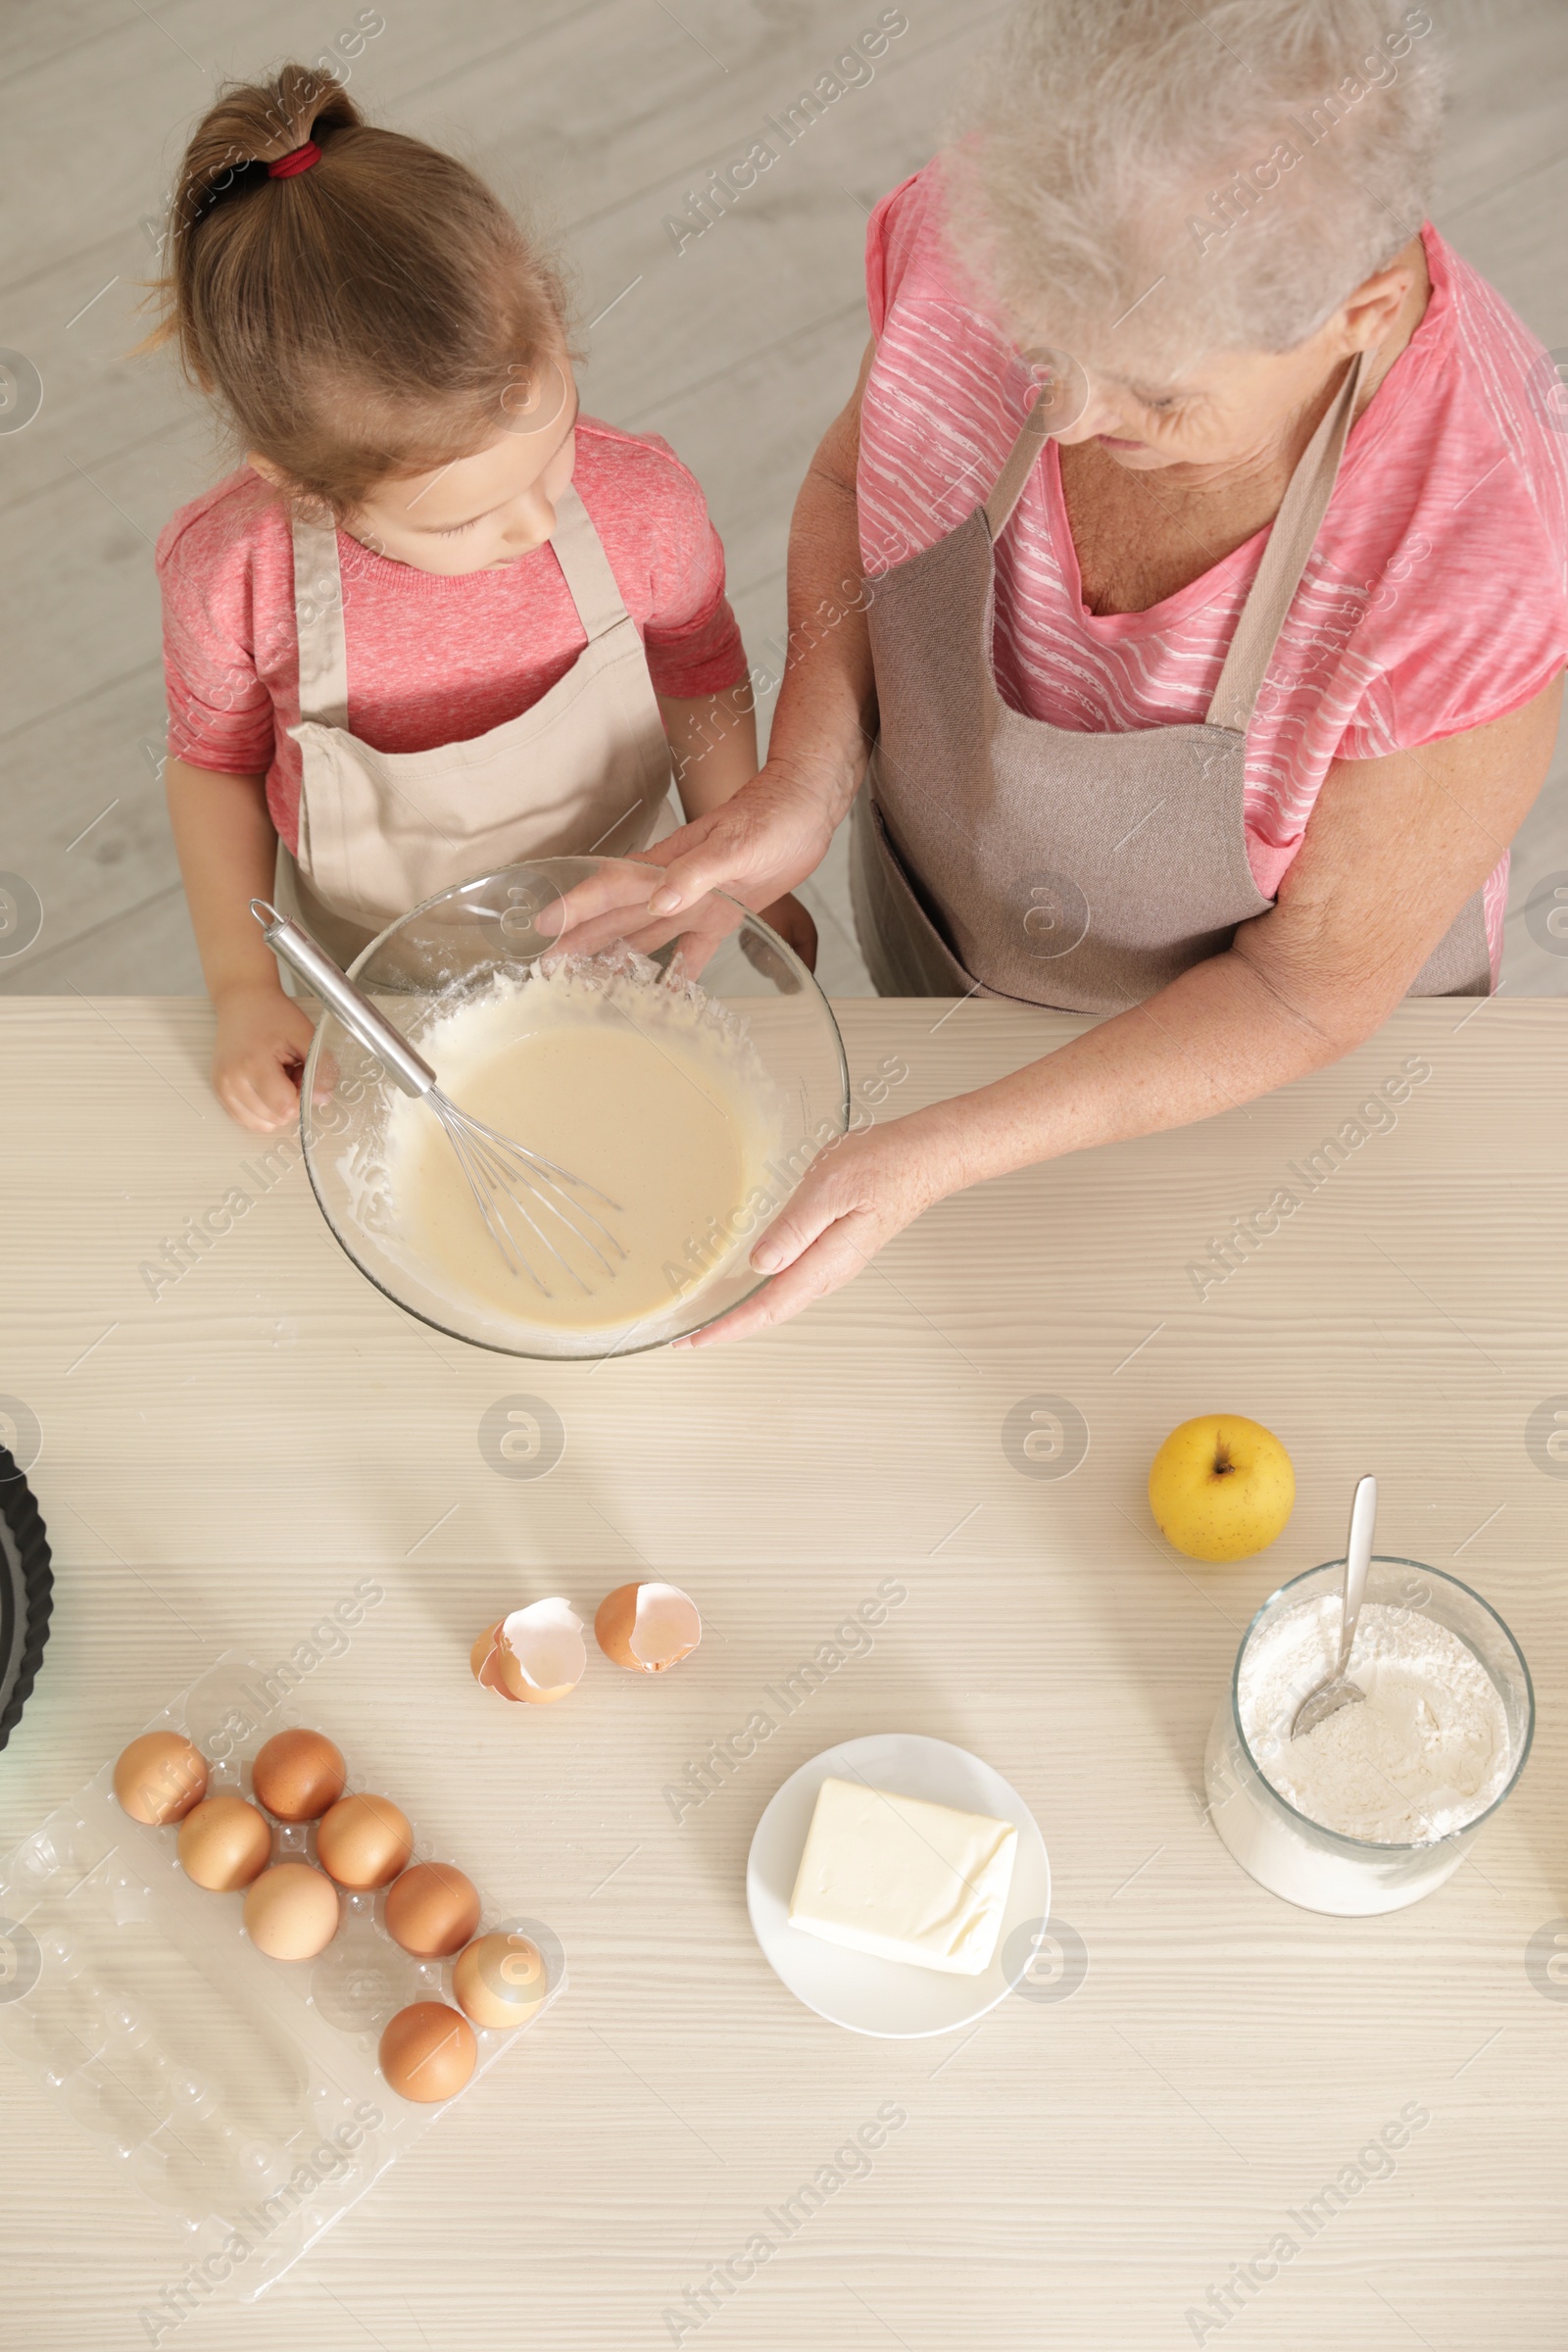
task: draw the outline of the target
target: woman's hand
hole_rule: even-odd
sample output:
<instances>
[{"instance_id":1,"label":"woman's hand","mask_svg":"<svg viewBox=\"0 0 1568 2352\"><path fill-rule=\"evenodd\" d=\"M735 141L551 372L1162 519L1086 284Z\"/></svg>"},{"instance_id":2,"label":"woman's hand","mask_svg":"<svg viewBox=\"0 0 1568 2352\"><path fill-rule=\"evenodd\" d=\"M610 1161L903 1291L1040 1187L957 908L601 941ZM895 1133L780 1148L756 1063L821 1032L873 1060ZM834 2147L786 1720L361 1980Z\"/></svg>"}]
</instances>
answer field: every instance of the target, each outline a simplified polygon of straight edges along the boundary
<instances>
[{"instance_id":1,"label":"woman's hand","mask_svg":"<svg viewBox=\"0 0 1568 2352\"><path fill-rule=\"evenodd\" d=\"M618 935L648 954L691 927L682 914L717 888L758 912L772 907L823 859L835 825L825 794L768 764L729 800L629 859L616 859L534 917L540 931L564 951L591 954ZM644 870L651 865L666 869L662 885Z\"/></svg>"},{"instance_id":2,"label":"woman's hand","mask_svg":"<svg viewBox=\"0 0 1568 2352\"><path fill-rule=\"evenodd\" d=\"M943 1135L940 1114L917 1113L845 1137L819 1153L787 1204L751 1252L752 1267L774 1278L761 1291L706 1329L672 1344L677 1348L699 1348L750 1336L783 1322L855 1278L876 1252L935 1201L960 1187L964 1179Z\"/></svg>"},{"instance_id":3,"label":"woman's hand","mask_svg":"<svg viewBox=\"0 0 1568 2352\"><path fill-rule=\"evenodd\" d=\"M258 1133L270 1133L291 1124L298 1115L300 1076L316 1031L306 1011L274 982L226 990L216 1002L218 1027L213 1065L213 1085L226 1111L242 1125Z\"/></svg>"},{"instance_id":4,"label":"woman's hand","mask_svg":"<svg viewBox=\"0 0 1568 2352\"><path fill-rule=\"evenodd\" d=\"M825 795L779 766L769 763L729 800L675 833L646 855L666 867L666 882L653 893L649 907L656 916L676 912L712 889L721 889L758 912L776 901L822 862L835 829Z\"/></svg>"},{"instance_id":5,"label":"woman's hand","mask_svg":"<svg viewBox=\"0 0 1568 2352\"><path fill-rule=\"evenodd\" d=\"M972 1183L1073 1152L1187 1125L1250 1102L1340 1057L1386 1019L1522 819L1549 765L1563 689L1561 675L1522 710L1458 737L1366 762L1334 762L1276 907L1242 926L1232 949L1192 966L1150 1002L1099 1022L1001 1080L848 1138L823 1152L751 1254L754 1267L774 1279L710 1328L673 1344L699 1348L766 1330L851 1280L874 1253L931 1203Z\"/></svg>"}]
</instances>

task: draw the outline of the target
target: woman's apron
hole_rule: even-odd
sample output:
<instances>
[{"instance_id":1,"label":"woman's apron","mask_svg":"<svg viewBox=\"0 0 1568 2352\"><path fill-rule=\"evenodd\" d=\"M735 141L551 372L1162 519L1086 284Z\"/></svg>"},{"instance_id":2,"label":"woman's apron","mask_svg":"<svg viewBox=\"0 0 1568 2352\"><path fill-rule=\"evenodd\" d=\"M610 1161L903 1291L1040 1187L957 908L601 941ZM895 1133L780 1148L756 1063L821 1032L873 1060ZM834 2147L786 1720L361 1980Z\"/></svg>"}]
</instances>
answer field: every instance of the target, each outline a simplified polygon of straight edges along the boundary
<instances>
[{"instance_id":1,"label":"woman's apron","mask_svg":"<svg viewBox=\"0 0 1568 2352\"><path fill-rule=\"evenodd\" d=\"M852 832L852 890L858 930L874 984L882 995L989 995L1075 1011L1109 1014L1146 999L1231 944L1236 927L1269 908L1249 865L1244 822L1246 735L1260 688L1331 496L1361 379L1358 357L1289 482L1203 722L1123 733L1076 733L1015 711L1001 699L993 671L995 548L1046 441L1042 403L1030 413L988 502L938 543L876 578L867 615L881 717L866 789L857 798ZM1489 995L1492 984L1482 895L1470 899L1412 985L1412 995Z\"/></svg>"},{"instance_id":2,"label":"woman's apron","mask_svg":"<svg viewBox=\"0 0 1568 2352\"><path fill-rule=\"evenodd\" d=\"M289 732L302 749L303 773L297 860L279 844L277 898L345 964L389 923L434 893L518 859L559 855L634 853L653 839L670 785L671 756L642 646L594 525L573 486L558 502L552 546L588 641L571 669L523 713L476 738L417 753L380 753L347 731L348 681L344 606L335 528L294 517L293 538L301 719Z\"/></svg>"}]
</instances>

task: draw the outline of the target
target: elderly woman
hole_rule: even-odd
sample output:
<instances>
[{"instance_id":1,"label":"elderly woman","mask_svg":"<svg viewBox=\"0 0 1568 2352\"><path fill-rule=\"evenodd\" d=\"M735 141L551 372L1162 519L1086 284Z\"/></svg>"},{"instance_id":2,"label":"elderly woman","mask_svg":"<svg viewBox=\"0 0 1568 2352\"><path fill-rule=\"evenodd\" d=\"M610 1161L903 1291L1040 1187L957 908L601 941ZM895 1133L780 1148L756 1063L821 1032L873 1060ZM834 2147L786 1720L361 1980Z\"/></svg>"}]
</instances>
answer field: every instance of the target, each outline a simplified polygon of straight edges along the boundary
<instances>
[{"instance_id":1,"label":"elderly woman","mask_svg":"<svg viewBox=\"0 0 1568 2352\"><path fill-rule=\"evenodd\" d=\"M1430 17L1384 0L1029 0L984 74L948 151L878 205L866 240L871 341L853 398L825 436L798 500L790 553L792 651L765 767L750 787L651 853L669 874L651 910L674 911L712 884L762 906L809 873L853 801L856 913L871 973L883 993L987 994L1109 1017L1005 1080L854 1137L818 1161L753 1256L776 1280L693 1345L772 1324L851 1278L886 1241L945 1194L1026 1163L1206 1117L1328 1063L1370 1035L1404 994L1485 995L1495 985L1510 841L1547 772L1568 648L1568 444L1540 344L1425 220L1441 106Z\"/></svg>"}]
</instances>

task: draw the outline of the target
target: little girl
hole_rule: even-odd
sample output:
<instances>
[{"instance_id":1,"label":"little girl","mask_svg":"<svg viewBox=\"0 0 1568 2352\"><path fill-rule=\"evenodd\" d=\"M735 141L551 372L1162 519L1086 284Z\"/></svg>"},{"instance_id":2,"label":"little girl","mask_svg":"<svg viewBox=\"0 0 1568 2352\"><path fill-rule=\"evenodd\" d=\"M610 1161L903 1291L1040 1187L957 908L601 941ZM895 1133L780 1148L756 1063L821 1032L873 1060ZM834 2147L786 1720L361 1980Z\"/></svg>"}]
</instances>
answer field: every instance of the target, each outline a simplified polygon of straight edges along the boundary
<instances>
[{"instance_id":1,"label":"little girl","mask_svg":"<svg viewBox=\"0 0 1568 2352\"><path fill-rule=\"evenodd\" d=\"M757 771L756 734L744 650L724 591L723 554L696 481L658 436L633 437L579 415L561 281L493 194L463 165L417 140L368 125L340 86L291 64L270 84L233 88L204 118L185 154L174 200L164 318L148 342L175 341L185 368L237 430L246 466L175 514L159 540L170 725L167 782L176 848L218 1026L213 1082L231 1114L261 1132L291 1119L312 1023L284 991L247 902L279 893L342 961L423 897L522 857L635 853L654 836L675 765L688 820L725 801ZM809 961L815 939L807 910L784 899L764 911Z\"/></svg>"}]
</instances>

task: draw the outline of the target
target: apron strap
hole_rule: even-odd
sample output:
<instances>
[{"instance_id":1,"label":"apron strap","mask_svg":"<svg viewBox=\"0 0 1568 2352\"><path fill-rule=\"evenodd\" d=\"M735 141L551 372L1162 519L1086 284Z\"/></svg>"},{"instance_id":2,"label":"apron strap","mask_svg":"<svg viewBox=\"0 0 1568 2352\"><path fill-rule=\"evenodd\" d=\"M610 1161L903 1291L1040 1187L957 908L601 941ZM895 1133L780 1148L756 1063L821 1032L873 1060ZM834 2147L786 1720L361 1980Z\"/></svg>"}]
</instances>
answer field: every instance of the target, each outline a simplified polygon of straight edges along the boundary
<instances>
[{"instance_id":1,"label":"apron strap","mask_svg":"<svg viewBox=\"0 0 1568 2352\"><path fill-rule=\"evenodd\" d=\"M341 576L335 524L306 520L296 508L292 516L295 611L299 658L300 719L346 730L348 713L348 677Z\"/></svg>"},{"instance_id":2,"label":"apron strap","mask_svg":"<svg viewBox=\"0 0 1568 2352\"><path fill-rule=\"evenodd\" d=\"M573 484L568 484L556 503L556 528L550 541L590 644L628 617L624 602L597 530Z\"/></svg>"},{"instance_id":3,"label":"apron strap","mask_svg":"<svg viewBox=\"0 0 1568 2352\"><path fill-rule=\"evenodd\" d=\"M342 730L348 724L348 671L341 576L335 524L312 522L295 510L292 518L295 610L299 654L300 718ZM568 484L557 503L557 524L551 543L587 637L592 643L629 615L596 529L574 487Z\"/></svg>"},{"instance_id":4,"label":"apron strap","mask_svg":"<svg viewBox=\"0 0 1568 2352\"><path fill-rule=\"evenodd\" d=\"M1283 625L1308 561L1333 491L1363 373L1365 353L1358 353L1291 478L1269 534L1257 572L1239 619L1206 716L1206 722L1244 736ZM1008 522L1049 435L1042 398L1029 413L984 509L994 545Z\"/></svg>"},{"instance_id":5,"label":"apron strap","mask_svg":"<svg viewBox=\"0 0 1568 2352\"><path fill-rule=\"evenodd\" d=\"M1043 388L1041 395L1028 415L985 507L992 542L996 543L1009 520L1049 435L1045 416L1048 404Z\"/></svg>"},{"instance_id":6,"label":"apron strap","mask_svg":"<svg viewBox=\"0 0 1568 2352\"><path fill-rule=\"evenodd\" d=\"M1342 384L1291 478L1267 539L1254 580L1238 621L1206 716L1206 723L1245 736L1273 653L1308 561L1335 485L1365 365L1365 352L1356 353Z\"/></svg>"}]
</instances>

